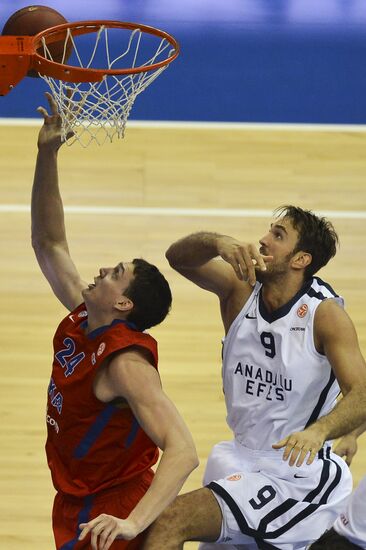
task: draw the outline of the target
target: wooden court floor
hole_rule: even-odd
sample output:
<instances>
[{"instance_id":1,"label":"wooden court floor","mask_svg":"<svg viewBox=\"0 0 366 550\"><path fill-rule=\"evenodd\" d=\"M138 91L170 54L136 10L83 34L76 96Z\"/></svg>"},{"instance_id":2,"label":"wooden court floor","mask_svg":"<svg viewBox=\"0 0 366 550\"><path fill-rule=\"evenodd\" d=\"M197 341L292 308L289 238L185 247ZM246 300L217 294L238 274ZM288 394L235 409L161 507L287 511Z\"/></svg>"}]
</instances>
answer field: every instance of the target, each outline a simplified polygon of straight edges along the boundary
<instances>
[{"instance_id":1,"label":"wooden court floor","mask_svg":"<svg viewBox=\"0 0 366 550\"><path fill-rule=\"evenodd\" d=\"M366 133L347 131L168 129L130 127L124 141L83 150L77 144L60 152L60 181L66 207L97 207L96 213L68 212L66 218L71 253L84 278L91 281L100 267L141 256L157 264L170 280L174 296L174 307L166 322L151 333L160 341L160 369L164 387L186 419L196 442L201 462L186 484L184 490L200 487L206 458L213 443L231 437L227 428L220 379L220 341L222 333L216 298L200 290L174 273L164 260L164 252L173 240L196 230L213 230L256 242L267 230L270 218L265 215L232 217L182 215L181 208L272 210L278 205L291 203L316 210L343 212L345 216L332 218L340 235L341 245L338 255L321 274L346 300L347 309L357 328L362 349L366 354L366 296L364 292L366 245ZM37 266L30 244L30 217L26 207L29 203L36 149L37 127L1 127L0 132L1 170L0 221L0 341L1 359L0 382L0 550L50 550L53 546L50 517L53 493L44 453L46 391L50 373L53 331L65 312L52 295ZM366 472L366 436L360 438L359 450L352 466L355 485ZM164 213L111 213L105 209L112 207L166 207ZM187 548L198 548L192 543Z\"/></svg>"}]
</instances>

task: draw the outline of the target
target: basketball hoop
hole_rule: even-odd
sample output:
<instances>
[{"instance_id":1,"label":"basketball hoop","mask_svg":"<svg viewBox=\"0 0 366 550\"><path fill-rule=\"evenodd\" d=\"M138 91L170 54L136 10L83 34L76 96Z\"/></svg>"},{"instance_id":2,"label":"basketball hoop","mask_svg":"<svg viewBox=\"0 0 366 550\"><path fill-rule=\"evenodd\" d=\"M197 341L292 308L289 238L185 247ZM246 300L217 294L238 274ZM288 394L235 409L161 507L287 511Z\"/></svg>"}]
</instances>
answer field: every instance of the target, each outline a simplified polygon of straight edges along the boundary
<instances>
[{"instance_id":1,"label":"basketball hoop","mask_svg":"<svg viewBox=\"0 0 366 550\"><path fill-rule=\"evenodd\" d=\"M58 108L62 121L63 140L72 131L75 135L66 142L71 145L77 140L84 148L94 141L101 145L107 140L112 141L114 137L123 138L126 123L136 97L148 87L179 54L179 46L176 40L166 32L144 25L114 21L85 21L59 25L43 31L33 37L22 37L27 39L26 55L32 54L28 67L36 71L47 83ZM52 59L51 46L55 42L59 48L63 43L63 53L61 61ZM29 38L31 38L31 52L28 46ZM17 56L19 59L19 45Z\"/></svg>"}]
</instances>

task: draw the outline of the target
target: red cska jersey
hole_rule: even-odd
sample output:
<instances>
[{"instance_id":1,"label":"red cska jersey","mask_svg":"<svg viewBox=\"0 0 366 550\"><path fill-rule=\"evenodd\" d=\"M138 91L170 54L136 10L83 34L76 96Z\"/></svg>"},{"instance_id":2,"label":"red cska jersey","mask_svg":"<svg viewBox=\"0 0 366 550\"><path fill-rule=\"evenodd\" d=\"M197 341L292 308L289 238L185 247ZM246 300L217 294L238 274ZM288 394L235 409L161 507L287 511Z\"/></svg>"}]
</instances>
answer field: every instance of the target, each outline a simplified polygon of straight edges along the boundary
<instances>
[{"instance_id":1,"label":"red cska jersey","mask_svg":"<svg viewBox=\"0 0 366 550\"><path fill-rule=\"evenodd\" d=\"M48 435L46 445L47 458L56 490L75 496L82 497L118 485L147 470L158 460L158 450L156 446L140 427L129 407L121 408L112 403L103 403L94 396L93 385L95 376L102 363L115 352L136 345L149 350L154 360L154 365L157 369L157 343L151 336L133 329L130 324L119 320L113 321L111 325L99 328L86 335L87 315L85 304L81 304L61 322L54 336L54 356L52 374L48 390L47 417Z\"/></svg>"}]
</instances>

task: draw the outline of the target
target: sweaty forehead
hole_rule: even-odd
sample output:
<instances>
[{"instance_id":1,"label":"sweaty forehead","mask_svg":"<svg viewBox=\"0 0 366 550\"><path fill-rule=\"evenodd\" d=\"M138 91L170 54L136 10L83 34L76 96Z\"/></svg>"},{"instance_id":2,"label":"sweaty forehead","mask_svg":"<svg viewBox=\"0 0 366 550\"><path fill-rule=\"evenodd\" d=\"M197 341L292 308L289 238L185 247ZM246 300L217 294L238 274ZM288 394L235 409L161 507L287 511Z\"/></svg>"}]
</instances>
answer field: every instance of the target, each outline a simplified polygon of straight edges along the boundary
<instances>
[{"instance_id":1,"label":"sweaty forehead","mask_svg":"<svg viewBox=\"0 0 366 550\"><path fill-rule=\"evenodd\" d=\"M131 262L121 262L121 263L123 266L125 273L130 275L133 276L134 272L134 268L135 268L134 264Z\"/></svg>"},{"instance_id":2,"label":"sweaty forehead","mask_svg":"<svg viewBox=\"0 0 366 550\"><path fill-rule=\"evenodd\" d=\"M282 216L284 217L277 218L273 221L273 225L283 227L288 231L295 230L294 222L293 221L290 217L286 216Z\"/></svg>"}]
</instances>

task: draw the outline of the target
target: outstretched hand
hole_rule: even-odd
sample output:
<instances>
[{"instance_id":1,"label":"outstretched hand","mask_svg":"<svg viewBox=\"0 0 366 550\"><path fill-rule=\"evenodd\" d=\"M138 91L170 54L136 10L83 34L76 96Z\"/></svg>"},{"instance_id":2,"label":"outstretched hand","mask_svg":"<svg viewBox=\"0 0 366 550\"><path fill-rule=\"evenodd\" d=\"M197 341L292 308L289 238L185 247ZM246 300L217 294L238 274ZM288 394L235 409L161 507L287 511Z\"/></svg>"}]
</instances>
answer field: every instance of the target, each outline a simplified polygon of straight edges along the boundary
<instances>
[{"instance_id":1,"label":"outstretched hand","mask_svg":"<svg viewBox=\"0 0 366 550\"><path fill-rule=\"evenodd\" d=\"M44 117L44 123L39 133L38 140L38 148L48 148L52 150L58 150L64 141L63 137L62 120L57 108L57 104L52 96L48 91L45 93L49 106L50 113L42 106L38 106L37 111ZM73 136L73 132L72 131L67 133L66 140Z\"/></svg>"},{"instance_id":2,"label":"outstretched hand","mask_svg":"<svg viewBox=\"0 0 366 550\"><path fill-rule=\"evenodd\" d=\"M218 240L218 254L227 262L232 266L239 280L248 281L253 287L256 282L256 270L266 271L266 262L269 262L273 260L273 256L267 256L261 255L255 244L249 244L238 241L232 237L224 236Z\"/></svg>"},{"instance_id":3,"label":"outstretched hand","mask_svg":"<svg viewBox=\"0 0 366 550\"><path fill-rule=\"evenodd\" d=\"M133 540L139 533L135 523L128 519L124 520L107 514L102 514L87 523L83 523L79 526L82 531L79 536L79 540L83 540L90 532L91 536L91 546L92 550L108 550L115 539Z\"/></svg>"},{"instance_id":4,"label":"outstretched hand","mask_svg":"<svg viewBox=\"0 0 366 550\"><path fill-rule=\"evenodd\" d=\"M273 449L280 449L284 447L283 460L288 461L290 466L296 465L298 467L302 465L307 456L306 464L309 465L313 462L319 450L323 447L325 440L325 435L321 428L315 424L302 431L293 433L272 445Z\"/></svg>"}]
</instances>

